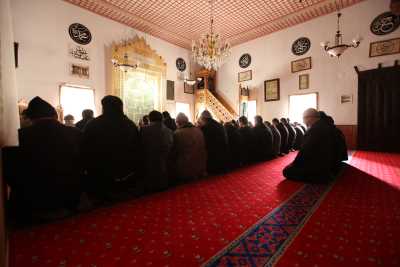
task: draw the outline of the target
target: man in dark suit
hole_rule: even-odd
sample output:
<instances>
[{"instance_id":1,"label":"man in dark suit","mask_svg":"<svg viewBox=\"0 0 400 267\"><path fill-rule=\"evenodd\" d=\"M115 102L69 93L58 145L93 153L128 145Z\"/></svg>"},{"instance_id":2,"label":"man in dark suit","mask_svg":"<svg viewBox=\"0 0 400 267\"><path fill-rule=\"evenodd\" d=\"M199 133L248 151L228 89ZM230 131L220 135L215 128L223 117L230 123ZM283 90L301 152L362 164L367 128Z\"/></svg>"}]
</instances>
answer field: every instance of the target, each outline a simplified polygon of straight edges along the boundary
<instances>
[{"instance_id":1,"label":"man in dark suit","mask_svg":"<svg viewBox=\"0 0 400 267\"><path fill-rule=\"evenodd\" d=\"M254 134L252 128L250 128L247 117L243 116L242 115L239 119L239 133L241 137L242 142L241 151L241 158L242 164L249 164L254 161L255 161L256 157L255 152L255 143Z\"/></svg>"},{"instance_id":2,"label":"man in dark suit","mask_svg":"<svg viewBox=\"0 0 400 267\"><path fill-rule=\"evenodd\" d=\"M227 138L224 127L219 123L213 119L209 111L204 110L201 115L198 122L201 129L203 133L205 139L207 154L207 172L210 174L219 174L225 172L227 167L228 161L228 147Z\"/></svg>"},{"instance_id":3,"label":"man in dark suit","mask_svg":"<svg viewBox=\"0 0 400 267\"><path fill-rule=\"evenodd\" d=\"M85 128L88 123L94 119L94 115L93 110L89 109L84 109L82 113L82 120L78 121L75 126L82 131L84 131Z\"/></svg>"},{"instance_id":4,"label":"man in dark suit","mask_svg":"<svg viewBox=\"0 0 400 267\"><path fill-rule=\"evenodd\" d=\"M288 140L289 134L288 130L282 122L281 124L277 118L274 118L272 122L273 122L274 125L278 130L281 136L281 146L280 151L282 154L286 154L289 153L288 144Z\"/></svg>"},{"instance_id":5,"label":"man in dark suit","mask_svg":"<svg viewBox=\"0 0 400 267\"><path fill-rule=\"evenodd\" d=\"M255 159L256 161L260 161L267 160L273 158L273 136L272 132L270 128L264 125L262 116L257 115L254 119L255 119L255 125L252 130L253 130L254 140L255 155Z\"/></svg>"},{"instance_id":6,"label":"man in dark suit","mask_svg":"<svg viewBox=\"0 0 400 267\"><path fill-rule=\"evenodd\" d=\"M296 137L294 145L294 149L297 150L299 150L301 148L304 138L304 132L302 128L299 124L295 122L294 127L294 128L296 132Z\"/></svg>"},{"instance_id":7,"label":"man in dark suit","mask_svg":"<svg viewBox=\"0 0 400 267\"><path fill-rule=\"evenodd\" d=\"M281 146L281 137L280 133L276 127L268 121L265 121L264 124L268 127L269 127L273 135L273 156L276 157L281 156L280 148Z\"/></svg>"},{"instance_id":8,"label":"man in dark suit","mask_svg":"<svg viewBox=\"0 0 400 267\"><path fill-rule=\"evenodd\" d=\"M174 119L170 116L169 112L165 111L162 113L163 119L163 121L164 125L172 131L174 132L177 128L177 126L175 120L176 119Z\"/></svg>"},{"instance_id":9,"label":"man in dark suit","mask_svg":"<svg viewBox=\"0 0 400 267\"><path fill-rule=\"evenodd\" d=\"M344 161L348 160L348 152L344 134L335 126L335 123L332 117L327 115L324 111L319 111L321 119L325 121L331 128L333 138L334 142L334 148L333 167L335 172L337 172L341 166L341 162Z\"/></svg>"},{"instance_id":10,"label":"man in dark suit","mask_svg":"<svg viewBox=\"0 0 400 267\"><path fill-rule=\"evenodd\" d=\"M60 123L57 119L57 114L54 108L48 103L39 97L35 97L30 102L26 111L26 116L31 120L32 125L19 130L19 140L21 156L20 166L23 166L16 180L12 182L12 201L16 206L16 211L22 216L26 218L30 217L32 213L53 212L57 210L71 210L76 208L79 202L81 190L81 181L82 169L80 159L80 154L79 145L81 137L81 132L76 128L68 127Z\"/></svg>"},{"instance_id":11,"label":"man in dark suit","mask_svg":"<svg viewBox=\"0 0 400 267\"><path fill-rule=\"evenodd\" d=\"M294 145L296 137L296 132L294 128L290 123L289 117L288 119L282 118L281 119L281 123L287 128L288 132L288 149L289 151L293 151L294 149Z\"/></svg>"},{"instance_id":12,"label":"man in dark suit","mask_svg":"<svg viewBox=\"0 0 400 267\"><path fill-rule=\"evenodd\" d=\"M149 113L150 124L142 128L140 134L144 154L145 178L145 190L148 192L155 192L164 190L168 188L169 181L167 165L170 151L173 145L173 131L166 127L163 123L163 117L161 113L157 111L153 111Z\"/></svg>"},{"instance_id":13,"label":"man in dark suit","mask_svg":"<svg viewBox=\"0 0 400 267\"><path fill-rule=\"evenodd\" d=\"M240 167L241 163L241 150L242 142L238 127L232 121L230 122L225 122L224 126L227 136L229 151L229 166L231 169L235 168Z\"/></svg>"},{"instance_id":14,"label":"man in dark suit","mask_svg":"<svg viewBox=\"0 0 400 267\"><path fill-rule=\"evenodd\" d=\"M82 147L85 166L88 175L87 180L86 188L89 193L93 193L99 200L108 200L113 198L113 193L118 193L126 190L130 186L134 187L139 174L139 158L141 154L137 125L123 114L123 103L118 97L112 96L107 96L102 99L102 104L103 114L96 118L86 125Z\"/></svg>"},{"instance_id":15,"label":"man in dark suit","mask_svg":"<svg viewBox=\"0 0 400 267\"><path fill-rule=\"evenodd\" d=\"M332 165L334 154L334 141L332 137L331 126L323 120L321 120L319 112L314 109L309 109L304 112L303 116L304 122L309 129L305 135L303 144L294 161L283 170L283 174L287 179L308 182L324 182L329 181L332 177Z\"/></svg>"}]
</instances>

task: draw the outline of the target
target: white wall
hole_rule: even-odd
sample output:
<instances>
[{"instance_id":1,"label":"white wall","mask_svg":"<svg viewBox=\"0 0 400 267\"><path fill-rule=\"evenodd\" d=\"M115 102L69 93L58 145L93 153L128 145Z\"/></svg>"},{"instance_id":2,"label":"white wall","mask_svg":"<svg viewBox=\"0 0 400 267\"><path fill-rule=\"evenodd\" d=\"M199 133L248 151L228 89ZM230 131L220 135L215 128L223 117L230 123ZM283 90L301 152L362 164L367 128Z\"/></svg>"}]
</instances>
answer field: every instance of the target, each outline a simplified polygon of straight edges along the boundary
<instances>
[{"instance_id":1,"label":"white wall","mask_svg":"<svg viewBox=\"0 0 400 267\"><path fill-rule=\"evenodd\" d=\"M358 49L348 49L340 59L330 58L319 45L321 41L334 41L334 36L336 29L336 14L330 14L279 32L274 33L234 47L231 56L224 66L218 71L218 90L234 107L238 107L238 83L237 78L238 72L243 71L238 65L238 60L243 53L249 53L252 57L252 62L248 69L253 70L253 80L242 84L254 90L257 97L258 112L267 120L288 115L288 95L311 92L319 92L319 108L333 115L337 124L357 124L357 76L353 66L360 65L360 70L372 68L376 68L378 63L382 62L386 65L393 65L395 59L400 59L400 54L389 56L369 58L369 46L370 42L400 37L400 28L391 34L380 37L370 33L370 24L376 16L389 9L389 0L368 0L343 10L341 23L345 43L349 43L358 34L364 39ZM273 102L264 102L264 81L280 77L281 89L281 100ZM291 54L291 46L294 40L303 36L308 37L312 43L311 48L305 55L298 57ZM312 70L291 74L290 61L310 56L312 57ZM303 73L310 73L310 89L304 90L298 90L298 76ZM339 99L341 94L353 94L354 104L340 104Z\"/></svg>"},{"instance_id":2,"label":"white wall","mask_svg":"<svg viewBox=\"0 0 400 267\"><path fill-rule=\"evenodd\" d=\"M60 0L12 0L12 6L15 40L20 43L19 58L19 67L17 71L19 98L28 100L38 95L44 98L54 105L59 105L59 85L64 82L89 86L95 89L97 114L101 111L100 99L105 95L106 87L106 64L105 47L114 41L119 41L123 38L132 37L136 34L140 36L145 36L147 42L167 62L167 80L175 80L175 101L189 103L193 106L194 96L183 92L183 81L177 81L177 70L175 66L176 58L181 57L188 63L189 51L133 29L121 24ZM68 53L68 46L75 43L70 38L68 32L69 25L78 22L89 28L92 34L92 42L84 47L89 50L91 59L88 63L73 59ZM90 79L75 78L69 74L69 66L74 62L90 65ZM170 102L165 105L170 112L174 112L175 104Z\"/></svg>"}]
</instances>

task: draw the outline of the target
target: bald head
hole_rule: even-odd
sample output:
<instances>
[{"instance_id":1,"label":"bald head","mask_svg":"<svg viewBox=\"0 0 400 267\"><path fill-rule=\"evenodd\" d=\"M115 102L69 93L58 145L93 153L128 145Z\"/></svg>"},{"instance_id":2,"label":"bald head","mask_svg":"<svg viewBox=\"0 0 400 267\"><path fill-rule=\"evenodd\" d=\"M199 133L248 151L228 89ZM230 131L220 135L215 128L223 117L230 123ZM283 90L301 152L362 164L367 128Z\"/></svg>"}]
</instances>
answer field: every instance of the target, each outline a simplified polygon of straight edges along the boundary
<instances>
[{"instance_id":1,"label":"bald head","mask_svg":"<svg viewBox=\"0 0 400 267\"><path fill-rule=\"evenodd\" d=\"M305 110L303 114L303 120L307 127L310 127L318 121L319 121L320 117L320 113L315 109L314 108L310 108L306 110Z\"/></svg>"}]
</instances>

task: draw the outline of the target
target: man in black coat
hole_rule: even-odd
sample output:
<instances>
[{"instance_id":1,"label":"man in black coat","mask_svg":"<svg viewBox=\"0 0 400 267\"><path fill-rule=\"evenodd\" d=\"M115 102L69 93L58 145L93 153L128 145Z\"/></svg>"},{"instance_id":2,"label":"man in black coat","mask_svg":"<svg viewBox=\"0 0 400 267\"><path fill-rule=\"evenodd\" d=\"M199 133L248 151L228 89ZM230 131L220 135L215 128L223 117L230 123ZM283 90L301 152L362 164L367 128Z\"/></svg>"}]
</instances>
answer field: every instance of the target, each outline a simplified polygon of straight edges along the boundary
<instances>
[{"instance_id":1,"label":"man in black coat","mask_svg":"<svg viewBox=\"0 0 400 267\"><path fill-rule=\"evenodd\" d=\"M280 156L282 155L280 151L281 143L281 137L280 133L276 127L268 121L265 121L264 124L268 127L269 127L272 133L273 137L273 156L276 157Z\"/></svg>"},{"instance_id":2,"label":"man in black coat","mask_svg":"<svg viewBox=\"0 0 400 267\"><path fill-rule=\"evenodd\" d=\"M241 116L239 119L239 133L241 137L242 142L241 151L241 160L242 164L248 164L256 160L255 147L255 142L253 130L249 126L248 120L245 116Z\"/></svg>"},{"instance_id":3,"label":"man in black coat","mask_svg":"<svg viewBox=\"0 0 400 267\"><path fill-rule=\"evenodd\" d=\"M100 200L112 199L112 193L118 193L126 190L128 186L134 186L138 177L139 165L139 159L141 152L139 141L138 129L134 122L124 115L123 110L123 104L120 98L113 96L106 96L101 101L103 110L103 114L90 122L86 127L82 146L85 168L88 174L86 188L89 193L93 193Z\"/></svg>"},{"instance_id":4,"label":"man in black coat","mask_svg":"<svg viewBox=\"0 0 400 267\"><path fill-rule=\"evenodd\" d=\"M241 136L238 129L235 124L232 123L234 122L228 122L224 124L224 127L227 135L229 151L229 167L231 168L235 168L240 167L241 163L241 151L242 143Z\"/></svg>"},{"instance_id":5,"label":"man in black coat","mask_svg":"<svg viewBox=\"0 0 400 267\"><path fill-rule=\"evenodd\" d=\"M174 132L177 128L177 126L175 120L176 119L174 119L170 116L169 112L165 111L162 113L164 125L168 128Z\"/></svg>"},{"instance_id":6,"label":"man in black coat","mask_svg":"<svg viewBox=\"0 0 400 267\"><path fill-rule=\"evenodd\" d=\"M288 140L289 134L288 130L282 122L281 124L277 118L274 118L272 122L273 122L274 125L278 130L281 136L281 144L280 151L282 154L286 154L289 153L288 144Z\"/></svg>"},{"instance_id":7,"label":"man in black coat","mask_svg":"<svg viewBox=\"0 0 400 267\"><path fill-rule=\"evenodd\" d=\"M288 149L289 151L293 151L295 141L296 137L296 132L293 126L290 124L289 119L281 118L281 123L287 128L288 132Z\"/></svg>"},{"instance_id":8,"label":"man in black coat","mask_svg":"<svg viewBox=\"0 0 400 267\"><path fill-rule=\"evenodd\" d=\"M94 115L93 110L89 109L84 109L82 113L82 120L78 121L75 125L76 127L82 131L84 131L85 128L88 123L94 119Z\"/></svg>"},{"instance_id":9,"label":"man in black coat","mask_svg":"<svg viewBox=\"0 0 400 267\"><path fill-rule=\"evenodd\" d=\"M22 167L18 176L11 186L12 190L12 198L16 207L18 214L27 218L31 216L31 212L50 212L62 209L75 209L79 202L81 191L81 176L83 172L80 160L80 152L79 147L81 136L81 132L76 128L68 127L60 123L57 119L57 114L54 108L48 103L39 97L35 97L30 102L26 111L26 115L32 121L32 125L19 130L19 140L21 155L21 159L20 163Z\"/></svg>"},{"instance_id":10,"label":"man in black coat","mask_svg":"<svg viewBox=\"0 0 400 267\"><path fill-rule=\"evenodd\" d=\"M209 111L205 110L202 113L199 119L199 125L204 135L206 145L207 155L207 172L210 174L219 174L225 172L227 168L228 160L228 147L227 138L224 127L219 123L213 119Z\"/></svg>"},{"instance_id":11,"label":"man in black coat","mask_svg":"<svg viewBox=\"0 0 400 267\"><path fill-rule=\"evenodd\" d=\"M332 177L332 164L334 156L334 141L332 137L332 127L325 121L320 119L320 115L318 111L314 109L309 109L304 112L303 118L305 123L309 129L305 135L303 144L294 161L283 170L283 174L287 179L308 182L324 182L329 181Z\"/></svg>"},{"instance_id":12,"label":"man in black coat","mask_svg":"<svg viewBox=\"0 0 400 267\"><path fill-rule=\"evenodd\" d=\"M260 161L267 160L273 158L273 136L272 132L270 128L264 125L262 116L257 115L254 119L255 119L255 125L253 129L254 141L255 155L255 159L256 161Z\"/></svg>"},{"instance_id":13,"label":"man in black coat","mask_svg":"<svg viewBox=\"0 0 400 267\"><path fill-rule=\"evenodd\" d=\"M141 143L144 151L145 181L145 190L148 192L154 192L166 190L169 186L168 167L169 154L173 144L173 131L166 127L163 122L163 117L161 113L157 111L153 111L149 113L150 124L142 128L140 134Z\"/></svg>"},{"instance_id":14,"label":"man in black coat","mask_svg":"<svg viewBox=\"0 0 400 267\"><path fill-rule=\"evenodd\" d=\"M294 149L297 150L299 150L301 148L304 138L304 134L303 130L300 125L295 122L295 126L294 128L296 132L296 137L294 145Z\"/></svg>"},{"instance_id":15,"label":"man in black coat","mask_svg":"<svg viewBox=\"0 0 400 267\"><path fill-rule=\"evenodd\" d=\"M337 172L341 166L341 162L344 161L348 160L348 152L344 134L335 126L335 123L332 117L327 115L324 111L319 111L321 119L325 121L331 128L332 134L334 141L334 150L333 167L335 172Z\"/></svg>"}]
</instances>

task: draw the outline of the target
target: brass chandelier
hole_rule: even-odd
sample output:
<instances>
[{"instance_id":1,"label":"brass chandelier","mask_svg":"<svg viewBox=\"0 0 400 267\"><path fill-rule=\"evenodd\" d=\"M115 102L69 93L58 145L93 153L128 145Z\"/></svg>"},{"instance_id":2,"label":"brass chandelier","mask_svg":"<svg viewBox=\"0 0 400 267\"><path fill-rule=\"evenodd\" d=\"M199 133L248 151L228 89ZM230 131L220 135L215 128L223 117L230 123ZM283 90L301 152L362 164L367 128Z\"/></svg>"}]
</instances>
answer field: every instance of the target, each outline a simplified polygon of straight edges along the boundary
<instances>
[{"instance_id":1,"label":"brass chandelier","mask_svg":"<svg viewBox=\"0 0 400 267\"><path fill-rule=\"evenodd\" d=\"M211 8L210 17L210 32L202 35L200 39L196 42L192 40L192 55L194 60L200 65L205 68L209 70L216 70L223 64L225 60L230 54L230 44L227 42L223 42L219 34L214 32L214 0L211 0L210 3Z\"/></svg>"}]
</instances>

